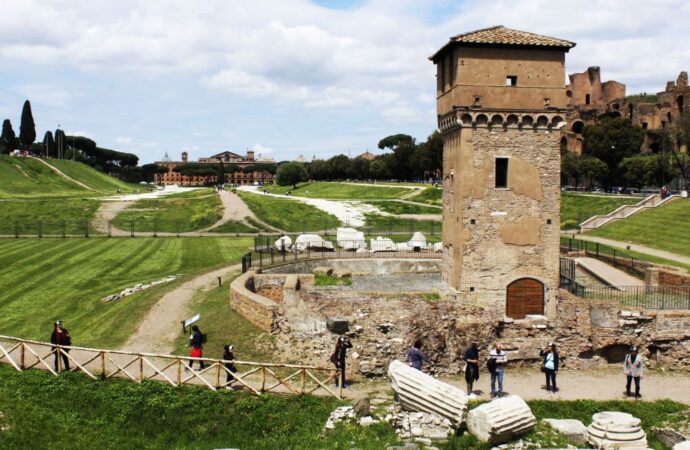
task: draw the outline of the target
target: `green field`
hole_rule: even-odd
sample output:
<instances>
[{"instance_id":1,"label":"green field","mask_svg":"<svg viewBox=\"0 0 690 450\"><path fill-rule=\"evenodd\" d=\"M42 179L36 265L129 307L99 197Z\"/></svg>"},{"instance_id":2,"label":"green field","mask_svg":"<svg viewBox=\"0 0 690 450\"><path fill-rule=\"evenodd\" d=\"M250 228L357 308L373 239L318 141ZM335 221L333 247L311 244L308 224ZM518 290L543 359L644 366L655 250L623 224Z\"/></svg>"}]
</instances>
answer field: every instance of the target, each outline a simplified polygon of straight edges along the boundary
<instances>
[{"instance_id":1,"label":"green field","mask_svg":"<svg viewBox=\"0 0 690 450\"><path fill-rule=\"evenodd\" d=\"M588 234L625 242L630 242L644 245L686 256L690 256L690 234L688 230L688 218L690 218L690 199L679 199L657 208L653 208L643 211L623 220L619 220L589 232Z\"/></svg>"},{"instance_id":2,"label":"green field","mask_svg":"<svg viewBox=\"0 0 690 450\"><path fill-rule=\"evenodd\" d=\"M368 201L367 203L374 206L387 213L394 214L435 214L442 215L442 209L437 207L420 205L395 201Z\"/></svg>"},{"instance_id":3,"label":"green field","mask_svg":"<svg viewBox=\"0 0 690 450\"><path fill-rule=\"evenodd\" d=\"M80 162L75 162L67 160L51 159L46 161L58 169L66 175L80 182L101 193L116 194L118 190L123 193L135 192L139 191L144 192L148 189L144 186L126 183L116 178L112 177L89 166Z\"/></svg>"},{"instance_id":4,"label":"green field","mask_svg":"<svg viewBox=\"0 0 690 450\"><path fill-rule=\"evenodd\" d=\"M237 193L259 219L279 229L291 232L300 232L304 230L322 230L335 228L340 226L340 222L336 217L310 205L305 204L300 201L244 192Z\"/></svg>"},{"instance_id":5,"label":"green field","mask_svg":"<svg viewBox=\"0 0 690 450\"><path fill-rule=\"evenodd\" d=\"M256 233L260 230L242 222L233 220L230 220L208 231L210 232L217 233Z\"/></svg>"},{"instance_id":6,"label":"green field","mask_svg":"<svg viewBox=\"0 0 690 450\"><path fill-rule=\"evenodd\" d=\"M623 205L634 204L642 200L642 198L636 197L624 197L569 193L561 193L561 229L567 229L576 228L583 221L595 215L603 215L611 212Z\"/></svg>"},{"instance_id":7,"label":"green field","mask_svg":"<svg viewBox=\"0 0 690 450\"><path fill-rule=\"evenodd\" d=\"M442 188L429 187L420 193L409 198L410 201L440 206L442 205Z\"/></svg>"},{"instance_id":8,"label":"green field","mask_svg":"<svg viewBox=\"0 0 690 450\"><path fill-rule=\"evenodd\" d=\"M394 233L399 232L408 232L411 238L412 233L419 231L428 236L433 234L441 235L442 221L418 220L406 219L397 217L385 216L374 214L365 214L365 233L373 235L376 234L385 234L390 231Z\"/></svg>"},{"instance_id":9,"label":"green field","mask_svg":"<svg viewBox=\"0 0 690 450\"><path fill-rule=\"evenodd\" d=\"M13 157L2 155L0 159L0 198L19 198L42 197L71 196L94 193L63 178L41 162L32 158Z\"/></svg>"},{"instance_id":10,"label":"green field","mask_svg":"<svg viewBox=\"0 0 690 450\"><path fill-rule=\"evenodd\" d=\"M396 199L411 192L415 189L395 186L385 187L386 185L376 186L330 182L313 182L311 183L302 183L298 184L296 190L289 186L282 186L274 185L265 187L270 193L279 194L286 194L289 190L293 196L341 200L358 200L381 199Z\"/></svg>"},{"instance_id":11,"label":"green field","mask_svg":"<svg viewBox=\"0 0 690 450\"><path fill-rule=\"evenodd\" d=\"M260 397L240 392L217 392L197 387L177 388L151 381L139 384L122 381L94 381L78 374L68 373L56 378L44 371L18 372L4 364L0 369L0 410L6 414L1 424L8 426L0 441L0 448L90 449L97 448L110 449L133 448L158 449L182 448L187 449L234 448L259 450L296 449L380 450L399 443L391 425L381 423L366 427L350 424L340 424L330 433L321 433L322 428L331 411L342 403L331 398L266 395ZM643 402L616 401L602 402L582 400L578 401L528 401L529 406L539 421L535 430L521 438L535 448L565 448L568 442L540 420L547 418L574 418L589 424L593 413L604 411L623 411L640 418L651 449L666 450L650 429L666 421L680 422L687 413L687 406L671 401ZM487 450L493 446L480 443L473 437L465 433L437 446L444 450L474 449ZM472 401L470 409L478 404Z\"/></svg>"},{"instance_id":12,"label":"green field","mask_svg":"<svg viewBox=\"0 0 690 450\"><path fill-rule=\"evenodd\" d=\"M223 207L219 196L211 189L200 189L167 196L156 199L145 199L134 202L125 210L116 216L112 224L117 228L129 231L133 226L134 232L151 232L155 230L161 232L183 232L200 230L211 226L221 219L223 214Z\"/></svg>"},{"instance_id":13,"label":"green field","mask_svg":"<svg viewBox=\"0 0 690 450\"><path fill-rule=\"evenodd\" d=\"M182 283L193 275L237 262L252 244L251 238L158 238L42 239L0 240L0 321L0 334L47 341L54 320L62 319L72 334L74 345L115 348L122 344L133 331L148 310L164 292ZM181 278L171 283L164 284L110 303L104 303L99 299L139 283L145 283L173 274L182 274Z\"/></svg>"},{"instance_id":14,"label":"green field","mask_svg":"<svg viewBox=\"0 0 690 450\"><path fill-rule=\"evenodd\" d=\"M61 235L63 228L67 235L72 234L83 235L85 228L94 215L100 203L94 198L66 197L65 198L39 199L12 199L0 200L0 235L12 235L16 232L21 235Z\"/></svg>"}]
</instances>

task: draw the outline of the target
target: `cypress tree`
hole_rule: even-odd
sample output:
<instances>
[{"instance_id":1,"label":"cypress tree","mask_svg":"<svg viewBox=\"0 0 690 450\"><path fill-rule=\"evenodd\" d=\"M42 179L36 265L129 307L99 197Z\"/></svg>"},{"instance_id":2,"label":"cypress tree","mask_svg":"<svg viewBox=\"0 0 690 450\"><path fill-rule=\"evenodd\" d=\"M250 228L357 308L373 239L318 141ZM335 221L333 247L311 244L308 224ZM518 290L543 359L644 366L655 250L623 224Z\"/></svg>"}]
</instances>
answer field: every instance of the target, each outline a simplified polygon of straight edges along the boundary
<instances>
[{"instance_id":1,"label":"cypress tree","mask_svg":"<svg viewBox=\"0 0 690 450\"><path fill-rule=\"evenodd\" d=\"M216 179L216 183L219 184L224 184L225 182L225 170L224 166L222 162L221 161L217 169Z\"/></svg>"},{"instance_id":2,"label":"cypress tree","mask_svg":"<svg viewBox=\"0 0 690 450\"><path fill-rule=\"evenodd\" d=\"M0 136L0 152L6 154L16 149L17 145L16 136L9 119L4 119L2 127L2 132Z\"/></svg>"},{"instance_id":3,"label":"cypress tree","mask_svg":"<svg viewBox=\"0 0 690 450\"><path fill-rule=\"evenodd\" d=\"M32 115L31 106L29 100L26 100L23 106L21 118L20 129L20 141L23 149L28 149L34 142L36 138L35 123Z\"/></svg>"},{"instance_id":4,"label":"cypress tree","mask_svg":"<svg viewBox=\"0 0 690 450\"><path fill-rule=\"evenodd\" d=\"M56 147L52 132L50 131L46 131L43 141L44 151L46 157L56 156Z\"/></svg>"},{"instance_id":5,"label":"cypress tree","mask_svg":"<svg viewBox=\"0 0 690 450\"><path fill-rule=\"evenodd\" d=\"M65 137L64 131L61 130L61 129L57 129L59 130L56 130L54 136L55 136L56 152L56 157L60 159L62 159L64 155Z\"/></svg>"}]
</instances>

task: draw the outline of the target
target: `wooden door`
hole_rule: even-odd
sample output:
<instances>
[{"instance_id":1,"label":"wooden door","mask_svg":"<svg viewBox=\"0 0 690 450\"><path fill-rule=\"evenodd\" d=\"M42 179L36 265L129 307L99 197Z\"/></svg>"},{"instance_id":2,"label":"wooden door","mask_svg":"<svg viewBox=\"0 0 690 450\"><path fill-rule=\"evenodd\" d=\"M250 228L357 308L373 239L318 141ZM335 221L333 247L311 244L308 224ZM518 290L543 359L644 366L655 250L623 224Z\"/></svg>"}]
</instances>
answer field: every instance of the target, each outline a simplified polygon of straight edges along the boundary
<instances>
[{"instance_id":1,"label":"wooden door","mask_svg":"<svg viewBox=\"0 0 690 450\"><path fill-rule=\"evenodd\" d=\"M529 278L524 278L513 281L507 288L507 301L506 310L507 316L516 319L523 319L526 315L531 314L541 315L544 311L544 285L540 281Z\"/></svg>"}]
</instances>

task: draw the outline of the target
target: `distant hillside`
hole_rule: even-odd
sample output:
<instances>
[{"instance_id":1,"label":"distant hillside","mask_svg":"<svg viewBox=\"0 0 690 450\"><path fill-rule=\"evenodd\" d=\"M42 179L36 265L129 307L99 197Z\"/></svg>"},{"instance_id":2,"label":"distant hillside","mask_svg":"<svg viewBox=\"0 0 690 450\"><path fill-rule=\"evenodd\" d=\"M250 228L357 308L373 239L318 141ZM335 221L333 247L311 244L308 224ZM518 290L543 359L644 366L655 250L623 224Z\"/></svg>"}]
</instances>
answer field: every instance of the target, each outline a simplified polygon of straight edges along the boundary
<instances>
[{"instance_id":1,"label":"distant hillside","mask_svg":"<svg viewBox=\"0 0 690 450\"><path fill-rule=\"evenodd\" d=\"M42 162L32 158L13 157L2 155L0 159L0 198L25 198L59 196L65 196L115 194L118 188L124 192L133 191L138 186L128 184L100 172L84 164L77 162L54 160L47 160L47 162L60 170L67 176L89 187L80 185L57 173Z\"/></svg>"}]
</instances>

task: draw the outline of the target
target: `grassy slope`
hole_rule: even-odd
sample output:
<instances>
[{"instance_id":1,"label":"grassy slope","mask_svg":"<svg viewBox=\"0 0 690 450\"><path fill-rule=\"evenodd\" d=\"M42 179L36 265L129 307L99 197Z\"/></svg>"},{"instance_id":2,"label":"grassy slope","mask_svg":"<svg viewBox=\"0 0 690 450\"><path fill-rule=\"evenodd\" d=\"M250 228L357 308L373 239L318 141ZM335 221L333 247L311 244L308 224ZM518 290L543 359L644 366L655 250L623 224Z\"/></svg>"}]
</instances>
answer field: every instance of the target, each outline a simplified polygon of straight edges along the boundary
<instances>
[{"instance_id":1,"label":"grassy slope","mask_svg":"<svg viewBox=\"0 0 690 450\"><path fill-rule=\"evenodd\" d=\"M252 243L248 238L140 238L136 239L48 239L0 240L0 306L0 333L41 340L48 340L52 321L59 318L66 321L66 326L72 333L75 345L98 346L113 348L123 343L133 331L153 303L166 291L180 284L194 274L237 262ZM102 303L101 298L138 283L144 283L172 274L183 274L183 279L147 290L111 303Z\"/></svg>"},{"instance_id":2,"label":"grassy slope","mask_svg":"<svg viewBox=\"0 0 690 450\"><path fill-rule=\"evenodd\" d=\"M267 395L260 397L238 392L216 392L195 387L181 389L154 382L138 384L121 381L93 381L77 374L64 374L56 378L45 372L33 371L20 373L4 365L0 369L0 409L7 415L4 421L10 430L2 433L0 448L35 448L112 449L129 448L164 449L171 448L202 449L215 448L272 449L346 449L379 450L397 442L391 426L384 424L362 427L351 425L340 425L332 432L322 436L321 430L330 412L339 404L338 400L308 396L299 397ZM665 449L651 432L651 428L687 409L684 405L668 401L649 402L531 401L529 405L537 418L577 418L588 424L593 413L609 410L629 412L642 420L651 448L661 450ZM564 448L568 442L540 422L536 430L524 437L526 441L538 444L539 448ZM470 435L451 438L441 449L491 449L490 445L480 444Z\"/></svg>"},{"instance_id":3,"label":"grassy slope","mask_svg":"<svg viewBox=\"0 0 690 450\"><path fill-rule=\"evenodd\" d=\"M15 230L15 223L20 234L38 235L39 227L44 235L59 235L61 231L61 221L65 221L65 233L70 234L83 234L85 224L92 219L99 205L97 200L90 198L69 197L71 198L33 199L10 199L0 201L0 234L13 234Z\"/></svg>"},{"instance_id":4,"label":"grassy slope","mask_svg":"<svg viewBox=\"0 0 690 450\"><path fill-rule=\"evenodd\" d=\"M256 215L260 219L271 225L287 231L299 232L304 229L309 230L317 230L334 228L340 225L339 220L334 216L324 212L312 206L308 205L296 200L285 199L243 192L239 192L240 197Z\"/></svg>"},{"instance_id":5,"label":"grassy slope","mask_svg":"<svg viewBox=\"0 0 690 450\"><path fill-rule=\"evenodd\" d=\"M598 229L588 232L592 235L622 241L629 241L683 255L690 256L690 233L688 233L688 219L690 215L690 200L680 199L658 208L654 208L641 212L626 219L617 221Z\"/></svg>"},{"instance_id":6,"label":"grassy slope","mask_svg":"<svg viewBox=\"0 0 690 450\"><path fill-rule=\"evenodd\" d=\"M108 175L80 162L75 162L67 160L62 160L52 159L46 161L61 171L66 175L83 183L99 192L115 194L118 189L122 192L134 192L138 190L145 190L139 185L126 183L114 177Z\"/></svg>"},{"instance_id":7,"label":"grassy slope","mask_svg":"<svg viewBox=\"0 0 690 450\"><path fill-rule=\"evenodd\" d=\"M260 231L258 229L241 222L232 220L226 222L208 231L215 233L256 233Z\"/></svg>"},{"instance_id":8,"label":"grassy slope","mask_svg":"<svg viewBox=\"0 0 690 450\"><path fill-rule=\"evenodd\" d=\"M275 185L266 187L271 193L280 194L284 194L291 190L291 195L297 196L328 199L349 200L388 199L396 199L408 193L412 192L413 188L373 186L328 182L315 182L311 183L300 183L295 190L290 186L279 186Z\"/></svg>"},{"instance_id":9,"label":"grassy slope","mask_svg":"<svg viewBox=\"0 0 690 450\"><path fill-rule=\"evenodd\" d=\"M222 203L218 195L211 189L202 189L163 197L156 199L147 199L134 202L124 211L116 216L112 223L118 228L130 230L130 221L134 221L134 230L144 232L153 231L155 226L158 232L180 232L197 230L211 226L221 218L223 213Z\"/></svg>"},{"instance_id":10,"label":"grassy slope","mask_svg":"<svg viewBox=\"0 0 690 450\"><path fill-rule=\"evenodd\" d=\"M25 198L47 196L72 196L84 194L92 194L94 193L65 179L57 174L41 162L31 158L10 157L2 155L0 159L0 198Z\"/></svg>"},{"instance_id":11,"label":"grassy slope","mask_svg":"<svg viewBox=\"0 0 690 450\"><path fill-rule=\"evenodd\" d=\"M561 228L575 228L583 221L595 215L599 215L606 214L613 211L619 207L628 204L635 204L642 199L638 197L627 197L601 196L585 194L561 193Z\"/></svg>"},{"instance_id":12,"label":"grassy slope","mask_svg":"<svg viewBox=\"0 0 690 450\"><path fill-rule=\"evenodd\" d=\"M208 291L199 291L192 300L190 304L190 310L194 313L200 313L201 319L198 324L203 333L208 334L208 341L204 346L204 356L212 358L222 358L223 346L227 344L234 344L234 353L237 360L256 361L272 361L272 338L229 307L228 292L230 281L228 280L221 286ZM189 354L189 335L181 335L176 344L176 354Z\"/></svg>"},{"instance_id":13,"label":"grassy slope","mask_svg":"<svg viewBox=\"0 0 690 450\"><path fill-rule=\"evenodd\" d=\"M409 200L417 202L440 206L442 205L442 189L438 188L430 187L418 194L409 198Z\"/></svg>"},{"instance_id":14,"label":"grassy slope","mask_svg":"<svg viewBox=\"0 0 690 450\"><path fill-rule=\"evenodd\" d=\"M443 211L439 208L430 206L424 206L413 204L394 201L368 201L367 203L372 205L385 212L392 214L436 214L441 215Z\"/></svg>"}]
</instances>

